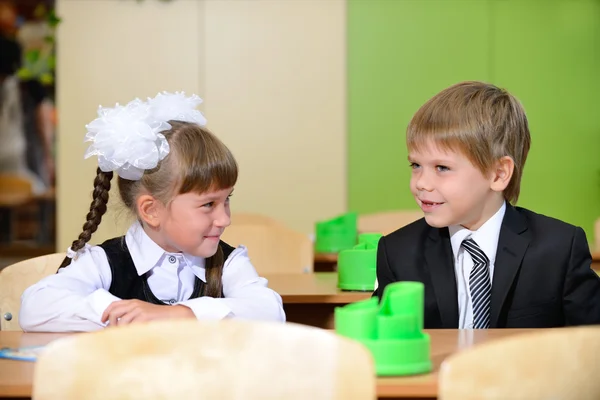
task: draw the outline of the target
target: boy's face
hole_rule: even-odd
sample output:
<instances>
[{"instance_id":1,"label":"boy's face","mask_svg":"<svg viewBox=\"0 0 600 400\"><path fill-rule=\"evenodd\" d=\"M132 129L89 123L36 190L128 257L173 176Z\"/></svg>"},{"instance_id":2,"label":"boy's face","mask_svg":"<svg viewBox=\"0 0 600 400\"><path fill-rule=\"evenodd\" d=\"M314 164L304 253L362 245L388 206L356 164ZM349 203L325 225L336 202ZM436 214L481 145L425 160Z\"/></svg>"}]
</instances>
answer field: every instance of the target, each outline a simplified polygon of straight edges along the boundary
<instances>
[{"instance_id":1,"label":"boy's face","mask_svg":"<svg viewBox=\"0 0 600 400\"><path fill-rule=\"evenodd\" d=\"M502 194L492 189L494 178L491 173L489 177L483 175L479 169L474 166L466 156L459 152L441 149L432 142L418 151L411 151L408 158L412 169L410 185L412 193L425 215L426 222L431 226L439 228L454 225L461 225L468 229L476 230L492 216L499 208L503 201Z\"/></svg>"}]
</instances>

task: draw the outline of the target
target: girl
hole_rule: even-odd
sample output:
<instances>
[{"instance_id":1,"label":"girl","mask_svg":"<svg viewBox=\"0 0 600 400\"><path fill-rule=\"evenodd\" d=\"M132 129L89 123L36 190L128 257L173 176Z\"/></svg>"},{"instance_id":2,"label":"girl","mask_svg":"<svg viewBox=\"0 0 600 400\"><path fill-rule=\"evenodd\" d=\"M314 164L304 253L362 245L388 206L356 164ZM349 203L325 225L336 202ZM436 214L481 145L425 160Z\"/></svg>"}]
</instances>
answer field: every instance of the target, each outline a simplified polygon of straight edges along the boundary
<instances>
[{"instance_id":1,"label":"girl","mask_svg":"<svg viewBox=\"0 0 600 400\"><path fill-rule=\"evenodd\" d=\"M243 245L235 249L218 239L230 222L229 199L237 179L238 169L235 159L227 147L204 127L206 121L196 107L202 100L196 96L187 97L182 93L163 93L145 102L136 99L127 105L99 109L99 117L88 125L87 139L92 143L85 156L98 155L99 166L94 183L93 198L83 231L72 244L57 274L47 277L23 292L19 321L24 331L87 331L157 319L194 317L200 319L240 318L285 321L281 297L267 287L267 281L256 274ZM117 181L120 197L124 204L137 218L124 237L111 239L96 247L87 244L106 211L113 170L118 176Z\"/></svg>"}]
</instances>

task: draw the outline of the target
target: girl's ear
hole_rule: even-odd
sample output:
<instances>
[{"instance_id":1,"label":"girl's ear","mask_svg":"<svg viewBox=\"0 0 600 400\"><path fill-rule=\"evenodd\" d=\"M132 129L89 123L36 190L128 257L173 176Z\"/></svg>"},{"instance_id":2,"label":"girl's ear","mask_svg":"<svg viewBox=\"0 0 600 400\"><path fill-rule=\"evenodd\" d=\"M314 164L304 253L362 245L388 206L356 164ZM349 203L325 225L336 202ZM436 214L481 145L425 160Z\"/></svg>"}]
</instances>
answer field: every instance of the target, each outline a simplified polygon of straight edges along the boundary
<instances>
[{"instance_id":1,"label":"girl's ear","mask_svg":"<svg viewBox=\"0 0 600 400\"><path fill-rule=\"evenodd\" d=\"M160 224L162 212L164 208L161 202L152 196L148 194L143 194L137 198L136 203L138 214L140 219L148 225L153 228L158 228Z\"/></svg>"},{"instance_id":2,"label":"girl's ear","mask_svg":"<svg viewBox=\"0 0 600 400\"><path fill-rule=\"evenodd\" d=\"M505 157L500 158L494 167L492 174L491 189L497 192L501 192L504 191L510 182L514 171L514 162L512 158L508 156L503 156Z\"/></svg>"}]
</instances>

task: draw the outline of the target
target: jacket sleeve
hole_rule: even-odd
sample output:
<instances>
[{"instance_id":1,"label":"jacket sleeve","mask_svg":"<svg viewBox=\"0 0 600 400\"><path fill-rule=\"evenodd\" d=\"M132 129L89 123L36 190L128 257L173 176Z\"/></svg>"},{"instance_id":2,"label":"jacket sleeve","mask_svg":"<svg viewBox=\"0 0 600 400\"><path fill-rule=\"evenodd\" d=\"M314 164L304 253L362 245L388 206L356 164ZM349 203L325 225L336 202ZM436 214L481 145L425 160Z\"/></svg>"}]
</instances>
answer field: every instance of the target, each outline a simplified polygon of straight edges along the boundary
<instances>
[{"instance_id":1,"label":"jacket sleeve","mask_svg":"<svg viewBox=\"0 0 600 400\"><path fill-rule=\"evenodd\" d=\"M389 265L387 257L386 244L386 238L382 237L379 242L377 252L376 274L377 278L376 287L373 296L377 296L381 300L383 292L386 286L391 283L397 281L397 279L394 275Z\"/></svg>"},{"instance_id":2,"label":"jacket sleeve","mask_svg":"<svg viewBox=\"0 0 600 400\"><path fill-rule=\"evenodd\" d=\"M591 268L591 257L585 233L581 228L577 227L573 237L569 262L566 273L563 297L563 305L566 325L579 325L600 324L600 278Z\"/></svg>"}]
</instances>

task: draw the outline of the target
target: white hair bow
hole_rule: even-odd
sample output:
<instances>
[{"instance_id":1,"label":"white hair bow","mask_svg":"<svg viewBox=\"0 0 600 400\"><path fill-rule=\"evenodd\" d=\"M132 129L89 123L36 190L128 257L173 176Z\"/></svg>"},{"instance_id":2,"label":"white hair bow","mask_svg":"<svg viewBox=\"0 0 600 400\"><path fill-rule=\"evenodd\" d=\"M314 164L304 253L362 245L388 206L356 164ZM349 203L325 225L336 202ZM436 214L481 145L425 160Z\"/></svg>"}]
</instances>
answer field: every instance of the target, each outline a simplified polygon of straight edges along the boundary
<instances>
[{"instance_id":1,"label":"white hair bow","mask_svg":"<svg viewBox=\"0 0 600 400\"><path fill-rule=\"evenodd\" d=\"M207 122L204 116L196 108L203 101L197 95L187 96L182 92L170 93L164 91L153 98L149 98L147 102L136 99L123 106L117 103L114 108L98 107L98 117L87 125L86 142L92 142L85 154L86 159L94 155L98 156L98 165L103 172L114 171L122 178L132 180L138 180L142 177L145 170L155 168L161 160L167 156L170 150L169 145L164 135L160 133L172 127L167 121L174 120L195 123L202 126Z\"/></svg>"}]
</instances>

